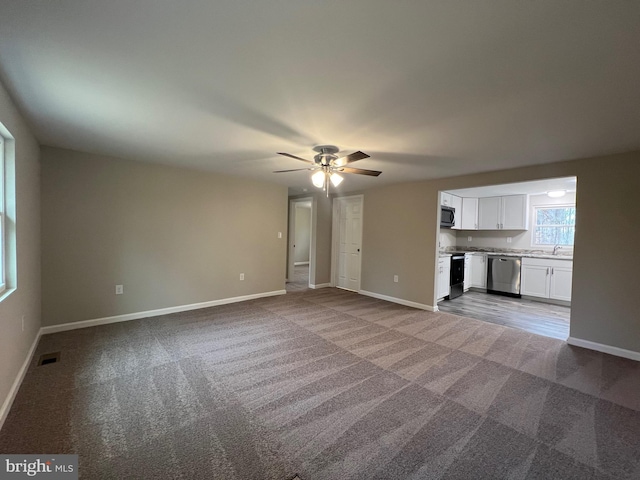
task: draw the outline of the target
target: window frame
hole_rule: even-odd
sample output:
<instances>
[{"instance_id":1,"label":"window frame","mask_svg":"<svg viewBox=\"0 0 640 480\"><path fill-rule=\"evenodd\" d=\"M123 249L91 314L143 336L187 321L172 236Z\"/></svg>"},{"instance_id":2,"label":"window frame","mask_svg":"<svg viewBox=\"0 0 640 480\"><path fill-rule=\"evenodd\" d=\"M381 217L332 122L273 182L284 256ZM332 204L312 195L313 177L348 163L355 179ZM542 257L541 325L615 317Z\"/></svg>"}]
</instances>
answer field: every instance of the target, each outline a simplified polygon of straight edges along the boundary
<instances>
[{"instance_id":1,"label":"window frame","mask_svg":"<svg viewBox=\"0 0 640 480\"><path fill-rule=\"evenodd\" d=\"M538 211L540 210L561 209L572 208L576 210L576 203L567 203L565 204L547 204L535 205L533 209L533 230L531 236L531 245L534 247L551 247L558 245L568 248L573 248L575 243L575 229L576 225L575 222L571 225L551 225L547 224L543 225L538 225L537 221L538 215ZM539 227L573 227L574 231L574 243L570 244L546 243L536 243L536 229Z\"/></svg>"},{"instance_id":2,"label":"window frame","mask_svg":"<svg viewBox=\"0 0 640 480\"><path fill-rule=\"evenodd\" d=\"M7 280L6 276L7 270L7 259L6 255L7 251L6 244L7 244L6 225L6 168L6 140L0 132L0 294L3 294L7 288Z\"/></svg>"}]
</instances>

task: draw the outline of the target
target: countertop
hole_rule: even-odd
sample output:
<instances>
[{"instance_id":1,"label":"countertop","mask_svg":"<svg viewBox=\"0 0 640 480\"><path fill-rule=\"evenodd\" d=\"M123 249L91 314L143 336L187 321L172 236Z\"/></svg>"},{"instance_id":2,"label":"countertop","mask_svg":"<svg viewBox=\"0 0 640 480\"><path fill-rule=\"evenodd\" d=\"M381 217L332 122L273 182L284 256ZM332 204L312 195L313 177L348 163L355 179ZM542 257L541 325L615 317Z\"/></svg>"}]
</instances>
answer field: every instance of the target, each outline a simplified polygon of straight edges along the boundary
<instances>
[{"instance_id":1,"label":"countertop","mask_svg":"<svg viewBox=\"0 0 640 480\"><path fill-rule=\"evenodd\" d=\"M478 250L468 251L464 249L455 250L459 253L479 254L483 254L491 256L503 256L516 257L539 258L546 259L565 260L572 261L574 258L570 255L564 255L562 254L556 255L545 253L528 253L510 252L488 251L482 251ZM450 257L453 252L440 252L438 257Z\"/></svg>"}]
</instances>

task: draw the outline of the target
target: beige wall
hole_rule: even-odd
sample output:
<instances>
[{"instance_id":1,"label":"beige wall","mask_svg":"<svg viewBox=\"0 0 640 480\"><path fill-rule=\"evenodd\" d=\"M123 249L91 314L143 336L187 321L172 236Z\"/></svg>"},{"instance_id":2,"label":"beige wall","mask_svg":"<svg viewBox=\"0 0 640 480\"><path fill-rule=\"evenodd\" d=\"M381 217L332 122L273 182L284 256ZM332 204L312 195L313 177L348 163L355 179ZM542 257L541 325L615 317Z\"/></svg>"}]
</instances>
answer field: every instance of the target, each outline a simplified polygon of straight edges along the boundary
<instances>
[{"instance_id":1,"label":"beige wall","mask_svg":"<svg viewBox=\"0 0 640 480\"><path fill-rule=\"evenodd\" d=\"M15 156L15 164L7 166L10 171L14 167L15 181L15 192L15 222L16 242L14 252L16 269L13 273L17 281L17 289L4 298L0 303L0 405L4 405L12 385L40 328L40 227L39 146L2 85L0 85L0 121L14 138ZM22 328L22 317L24 317L24 332ZM11 227L12 221L6 226Z\"/></svg>"},{"instance_id":2,"label":"beige wall","mask_svg":"<svg viewBox=\"0 0 640 480\"><path fill-rule=\"evenodd\" d=\"M287 232L287 188L281 186L195 171L122 160L61 149L42 147L42 287L43 325L52 325L275 291L284 289L286 249L286 236L278 240L277 232ZM114 295L115 284L124 284L124 295ZM239 281L239 273L245 273L245 281Z\"/></svg>"},{"instance_id":3,"label":"beige wall","mask_svg":"<svg viewBox=\"0 0 640 480\"><path fill-rule=\"evenodd\" d=\"M312 251L315 247L315 268L310 282L314 285L321 285L331 283L331 261L332 227L332 209L333 197L327 198L324 193L316 193L313 197L314 210L313 215L315 216L312 243Z\"/></svg>"},{"instance_id":4,"label":"beige wall","mask_svg":"<svg viewBox=\"0 0 640 480\"><path fill-rule=\"evenodd\" d=\"M640 189L637 182L640 177L640 152L556 163L547 165L384 187L365 191L365 211L362 265L362 289L427 305L435 305L435 271L438 237L437 233L438 191L575 175L578 183L577 205L578 213L575 244L571 328L572 337L630 350L640 353L640 297L630 289L640 269L640 256L633 253L640 243ZM393 274L399 275L399 283L393 283Z\"/></svg>"}]
</instances>

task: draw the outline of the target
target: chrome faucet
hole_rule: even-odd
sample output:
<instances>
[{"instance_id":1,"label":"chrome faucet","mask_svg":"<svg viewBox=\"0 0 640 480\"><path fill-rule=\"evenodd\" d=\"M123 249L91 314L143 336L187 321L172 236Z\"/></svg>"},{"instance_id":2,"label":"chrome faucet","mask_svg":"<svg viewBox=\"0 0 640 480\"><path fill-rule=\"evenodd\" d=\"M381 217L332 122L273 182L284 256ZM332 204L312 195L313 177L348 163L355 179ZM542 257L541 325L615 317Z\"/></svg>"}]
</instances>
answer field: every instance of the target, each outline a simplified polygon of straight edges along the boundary
<instances>
[{"instance_id":1,"label":"chrome faucet","mask_svg":"<svg viewBox=\"0 0 640 480\"><path fill-rule=\"evenodd\" d=\"M551 254L556 255L557 255L558 250L559 250L563 247L559 245L555 245L553 249L553 253Z\"/></svg>"}]
</instances>

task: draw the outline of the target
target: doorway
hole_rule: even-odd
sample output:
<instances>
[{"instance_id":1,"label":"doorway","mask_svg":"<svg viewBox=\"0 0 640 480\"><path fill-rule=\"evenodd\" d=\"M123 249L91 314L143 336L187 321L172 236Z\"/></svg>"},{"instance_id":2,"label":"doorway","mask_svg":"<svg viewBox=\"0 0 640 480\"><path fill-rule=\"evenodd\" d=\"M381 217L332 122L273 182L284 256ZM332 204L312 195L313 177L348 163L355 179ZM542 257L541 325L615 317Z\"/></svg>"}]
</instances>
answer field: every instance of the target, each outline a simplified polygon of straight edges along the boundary
<instances>
[{"instance_id":1,"label":"doorway","mask_svg":"<svg viewBox=\"0 0 640 480\"><path fill-rule=\"evenodd\" d=\"M438 310L565 340L570 332L571 296L573 272L573 249L577 215L577 177L563 177L525 182L469 188L440 192L440 206L454 207L455 221L449 228L440 224L438 228L438 266L450 266L455 255L465 254L463 294L455 299L452 295L452 276L440 267L436 272L436 299ZM516 265L513 259L517 259L517 267L510 267L510 274L497 280L495 264Z\"/></svg>"},{"instance_id":2,"label":"doorway","mask_svg":"<svg viewBox=\"0 0 640 480\"><path fill-rule=\"evenodd\" d=\"M333 244L332 281L336 287L357 292L360 291L361 275L361 255L363 208L363 195L345 197L338 197L334 199L333 212Z\"/></svg>"},{"instance_id":3,"label":"doorway","mask_svg":"<svg viewBox=\"0 0 640 480\"><path fill-rule=\"evenodd\" d=\"M296 291L308 289L310 285L310 274L314 257L312 249L312 235L313 201L311 197L306 198L292 199L289 204L289 237L287 269L287 291Z\"/></svg>"}]
</instances>

